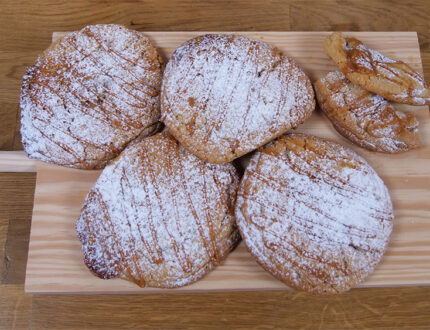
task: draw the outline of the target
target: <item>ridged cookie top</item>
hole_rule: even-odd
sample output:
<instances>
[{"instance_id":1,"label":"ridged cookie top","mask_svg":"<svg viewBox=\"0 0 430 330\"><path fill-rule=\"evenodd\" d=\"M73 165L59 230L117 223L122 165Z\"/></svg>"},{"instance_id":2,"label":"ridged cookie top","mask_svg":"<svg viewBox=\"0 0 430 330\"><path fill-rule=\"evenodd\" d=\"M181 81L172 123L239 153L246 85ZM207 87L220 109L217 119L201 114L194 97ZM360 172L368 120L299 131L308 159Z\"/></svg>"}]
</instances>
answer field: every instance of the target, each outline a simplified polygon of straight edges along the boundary
<instances>
[{"instance_id":1,"label":"ridged cookie top","mask_svg":"<svg viewBox=\"0 0 430 330\"><path fill-rule=\"evenodd\" d=\"M351 82L358 85L367 90L380 95L388 100L408 104L417 105L430 104L430 90L426 84L422 75L414 70L412 67L402 61L389 58L378 52L369 48L356 38L344 37L342 33L336 32L326 38L324 45L325 52L329 55L340 69Z\"/></svg>"},{"instance_id":2,"label":"ridged cookie top","mask_svg":"<svg viewBox=\"0 0 430 330\"><path fill-rule=\"evenodd\" d=\"M236 216L238 225L247 247L261 265L273 275L291 287L315 293L338 293L349 289L362 281L373 270L382 257L387 245L392 228L393 212L389 193L383 182L366 161L350 150L330 141L310 136L296 134L281 137L269 144L253 156L241 182L236 203Z\"/></svg>"},{"instance_id":3,"label":"ridged cookie top","mask_svg":"<svg viewBox=\"0 0 430 330\"><path fill-rule=\"evenodd\" d=\"M297 126L310 116L315 104L312 86L307 76L291 59L284 56L275 48L263 42L253 40L237 35L204 35L191 40L177 48L166 67L161 95L162 119L172 134L191 152L209 162L220 163L232 160L259 147L288 130Z\"/></svg>"},{"instance_id":4,"label":"ridged cookie top","mask_svg":"<svg viewBox=\"0 0 430 330\"><path fill-rule=\"evenodd\" d=\"M162 65L157 51L143 34L118 25L93 25L69 34L55 43L38 58L35 65L28 68L23 80L21 95L21 132L24 149L30 157L65 166L88 169L101 168L121 151L129 141L141 134L146 135L152 131L160 116L159 98L162 76Z\"/></svg>"},{"instance_id":5,"label":"ridged cookie top","mask_svg":"<svg viewBox=\"0 0 430 330\"><path fill-rule=\"evenodd\" d=\"M213 165L205 163L181 147L176 140L164 132L155 135L126 148L119 157L105 168L86 198L76 227L83 249L85 263L96 275L105 279L119 277L143 286L172 288L189 284L199 279L223 260L238 240L239 236L234 217L234 206L238 177L232 164Z\"/></svg>"},{"instance_id":6,"label":"ridged cookie top","mask_svg":"<svg viewBox=\"0 0 430 330\"><path fill-rule=\"evenodd\" d=\"M407 151L420 146L418 127L418 122L412 113L406 114L396 110L390 103L380 96L362 89L360 86L353 84L340 72L331 72L324 77L316 81L315 86L315 90L318 102L320 107L330 120L337 131L351 141L369 150L390 153L395 153Z\"/></svg>"}]
</instances>

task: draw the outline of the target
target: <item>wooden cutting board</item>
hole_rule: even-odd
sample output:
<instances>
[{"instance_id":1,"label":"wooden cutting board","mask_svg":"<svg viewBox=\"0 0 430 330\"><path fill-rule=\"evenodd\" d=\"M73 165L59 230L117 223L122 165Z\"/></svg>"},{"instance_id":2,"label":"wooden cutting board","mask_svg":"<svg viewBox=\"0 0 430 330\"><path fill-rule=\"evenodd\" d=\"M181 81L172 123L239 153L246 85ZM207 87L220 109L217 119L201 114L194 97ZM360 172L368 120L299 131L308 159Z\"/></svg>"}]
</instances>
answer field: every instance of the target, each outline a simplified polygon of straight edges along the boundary
<instances>
[{"instance_id":1,"label":"wooden cutting board","mask_svg":"<svg viewBox=\"0 0 430 330\"><path fill-rule=\"evenodd\" d=\"M36 162L37 178L25 286L26 292L37 293L158 293L186 291L231 290L287 289L285 285L273 278L260 267L247 252L243 244L230 254L225 263L195 284L175 290L143 288L119 279L104 281L92 275L82 261L81 247L74 230L74 224L79 215L81 206L86 194L99 175L100 171L86 171L69 169ZM403 110L415 112L420 122L420 129L423 145L420 149L397 155L389 155L370 152L352 145L335 132L327 120L317 111L298 131L330 138L352 148L372 165L385 182L390 191L395 211L395 224L390 245L382 262L371 276L360 286L369 287L430 284L430 121L428 107L398 106ZM323 40L328 33L320 32L239 32L243 35L273 44L297 61L313 80L336 68L323 51ZM369 46L387 55L410 63L415 69L422 71L418 40L415 32L352 32L347 35L356 36ZM167 59L174 49L185 41L204 32L148 32L149 36L163 55ZM14 162L24 168L25 158L7 156L7 167L11 167ZM53 33L53 40L59 39L64 33Z\"/></svg>"}]
</instances>

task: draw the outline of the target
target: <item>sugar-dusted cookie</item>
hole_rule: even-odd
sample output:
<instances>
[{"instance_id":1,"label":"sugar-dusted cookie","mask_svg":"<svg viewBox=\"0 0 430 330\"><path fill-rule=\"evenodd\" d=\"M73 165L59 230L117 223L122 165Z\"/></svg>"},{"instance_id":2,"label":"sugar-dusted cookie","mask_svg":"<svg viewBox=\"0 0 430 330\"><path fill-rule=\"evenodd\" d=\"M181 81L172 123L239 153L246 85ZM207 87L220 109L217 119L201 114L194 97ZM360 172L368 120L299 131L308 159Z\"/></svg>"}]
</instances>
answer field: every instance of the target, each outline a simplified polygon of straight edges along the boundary
<instances>
[{"instance_id":1,"label":"sugar-dusted cookie","mask_svg":"<svg viewBox=\"0 0 430 330\"><path fill-rule=\"evenodd\" d=\"M105 279L114 278L122 278L133 282L140 286L167 288L183 286L196 281L222 262L239 240L239 236L234 217L234 207L238 178L235 168L230 163L218 165L206 163L184 149L165 131L126 148L121 155L105 168L99 178L86 197L76 228L83 250L85 263L95 275Z\"/></svg>"},{"instance_id":2,"label":"sugar-dusted cookie","mask_svg":"<svg viewBox=\"0 0 430 330\"><path fill-rule=\"evenodd\" d=\"M314 293L338 293L348 290L364 280L374 269L381 259L387 246L393 225L393 210L388 190L380 178L367 162L352 151L336 143L320 138L298 134L294 134L280 137L254 154L241 181L237 196L236 211L237 223L246 246L259 263L275 277L292 287Z\"/></svg>"},{"instance_id":3,"label":"sugar-dusted cookie","mask_svg":"<svg viewBox=\"0 0 430 330\"><path fill-rule=\"evenodd\" d=\"M430 104L430 90L426 84L422 75L414 70L412 67L402 61L389 58L374 50L369 48L356 38L346 37L341 33L335 32L326 38L324 45L325 52L329 55L339 68L352 83L360 85L362 88L382 96L387 100L414 105Z\"/></svg>"},{"instance_id":4,"label":"sugar-dusted cookie","mask_svg":"<svg viewBox=\"0 0 430 330\"><path fill-rule=\"evenodd\" d=\"M162 77L162 62L155 48L144 34L126 28L120 25L93 25L68 34L53 44L37 59L35 64L28 68L23 80L21 95L21 132L24 149L29 156L47 162L70 167L86 169L102 168L113 158L133 139L151 134L157 127L160 114L159 99Z\"/></svg>"},{"instance_id":5,"label":"sugar-dusted cookie","mask_svg":"<svg viewBox=\"0 0 430 330\"><path fill-rule=\"evenodd\" d=\"M365 90L347 80L341 72L331 72L324 77L317 80L314 85L318 103L321 109L332 123L335 129L342 135L354 143L369 150L390 153L402 152L419 147L420 143L418 128L418 122L414 114L397 111L390 103L380 96Z\"/></svg>"},{"instance_id":6,"label":"sugar-dusted cookie","mask_svg":"<svg viewBox=\"0 0 430 330\"><path fill-rule=\"evenodd\" d=\"M275 48L261 41L252 40L238 35L211 34L198 37L188 41L176 49L166 67L163 83L161 99L162 120L173 135L191 152L206 161L213 163L228 162L253 150L300 124L311 115L315 105L313 90L309 79L293 60L285 56Z\"/></svg>"}]
</instances>

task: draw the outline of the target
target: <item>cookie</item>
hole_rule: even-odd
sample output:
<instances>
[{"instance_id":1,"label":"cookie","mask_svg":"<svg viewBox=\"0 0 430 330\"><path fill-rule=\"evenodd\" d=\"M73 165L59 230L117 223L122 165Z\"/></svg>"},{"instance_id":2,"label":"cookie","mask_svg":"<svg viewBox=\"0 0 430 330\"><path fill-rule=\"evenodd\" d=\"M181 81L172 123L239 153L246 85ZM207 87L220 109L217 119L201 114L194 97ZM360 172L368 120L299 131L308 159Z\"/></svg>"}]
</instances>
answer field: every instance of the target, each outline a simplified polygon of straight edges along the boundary
<instances>
[{"instance_id":1,"label":"cookie","mask_svg":"<svg viewBox=\"0 0 430 330\"><path fill-rule=\"evenodd\" d=\"M285 56L277 49L263 42L249 39L238 35L208 34L188 41L176 49L166 67L161 94L161 105L162 119L169 131L188 150L207 162L218 163L231 161L255 149L291 129L295 128L310 116L315 106L314 94L310 80L292 59Z\"/></svg>"},{"instance_id":2,"label":"cookie","mask_svg":"<svg viewBox=\"0 0 430 330\"><path fill-rule=\"evenodd\" d=\"M386 249L393 226L393 211L389 193L383 182L367 162L352 151L336 143L320 138L298 134L292 134L278 138L254 154L241 181L237 196L236 211L237 223L243 239L250 252L267 271L290 287L318 294L332 294L346 291L364 280L374 269L381 259Z\"/></svg>"},{"instance_id":3,"label":"cookie","mask_svg":"<svg viewBox=\"0 0 430 330\"><path fill-rule=\"evenodd\" d=\"M240 237L235 223L234 206L238 177L235 168L230 163L218 165L206 163L184 149L165 131L126 148L117 159L106 166L99 178L86 197L76 229L82 245L85 263L94 274L104 279L121 278L133 282L142 287L174 288L186 285L196 281L222 262L238 241Z\"/></svg>"},{"instance_id":4,"label":"cookie","mask_svg":"<svg viewBox=\"0 0 430 330\"><path fill-rule=\"evenodd\" d=\"M159 97L162 78L162 61L155 48L144 34L126 28L120 25L92 25L67 35L49 47L26 72L22 84L20 105L21 109L21 131L23 147L29 157L64 166L85 169L103 168L107 162L119 154L129 142L137 137L150 135L158 126L160 111Z\"/></svg>"},{"instance_id":5,"label":"cookie","mask_svg":"<svg viewBox=\"0 0 430 330\"><path fill-rule=\"evenodd\" d=\"M347 80L341 72L331 72L324 77L317 80L314 85L319 106L339 133L354 143L368 150L389 153L398 153L420 147L420 142L418 128L418 122L414 114L410 113L406 114L396 110L390 103L380 96L365 90Z\"/></svg>"},{"instance_id":6,"label":"cookie","mask_svg":"<svg viewBox=\"0 0 430 330\"><path fill-rule=\"evenodd\" d=\"M342 33L336 32L327 37L324 44L324 49L327 54L336 64L345 76L353 83L358 85L367 90L377 94L388 100L403 103L414 105L419 105L430 104L430 89L428 88L422 75L414 70L411 66L399 60L395 60L387 57L380 53L367 47L358 39L349 37L345 37Z\"/></svg>"}]
</instances>

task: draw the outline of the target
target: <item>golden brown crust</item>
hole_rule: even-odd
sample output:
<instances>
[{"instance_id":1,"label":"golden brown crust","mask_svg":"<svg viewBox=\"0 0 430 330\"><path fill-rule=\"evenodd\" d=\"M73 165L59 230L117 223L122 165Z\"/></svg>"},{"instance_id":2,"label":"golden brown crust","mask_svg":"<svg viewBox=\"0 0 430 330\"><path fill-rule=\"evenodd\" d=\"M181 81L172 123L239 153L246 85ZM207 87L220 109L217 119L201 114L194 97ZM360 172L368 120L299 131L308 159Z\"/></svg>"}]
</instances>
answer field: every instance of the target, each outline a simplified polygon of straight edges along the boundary
<instances>
[{"instance_id":1,"label":"golden brown crust","mask_svg":"<svg viewBox=\"0 0 430 330\"><path fill-rule=\"evenodd\" d=\"M119 277L133 282L140 286L171 288L182 286L195 282L224 260L240 239L234 216L234 205L238 180L237 172L231 164L214 165L206 163L188 152L165 131L126 148L119 157L105 168L86 198L76 228L83 250L85 263L94 274L105 279Z\"/></svg>"},{"instance_id":2,"label":"golden brown crust","mask_svg":"<svg viewBox=\"0 0 430 330\"><path fill-rule=\"evenodd\" d=\"M329 119L337 131L342 135L354 143L362 147L372 151L391 153L395 153L407 151L419 147L420 143L418 128L418 123L415 117L412 113L405 114L398 111L389 103L380 96L367 91L357 85L350 83L341 72L331 72L324 77L317 80L314 85L319 106Z\"/></svg>"},{"instance_id":3,"label":"golden brown crust","mask_svg":"<svg viewBox=\"0 0 430 330\"><path fill-rule=\"evenodd\" d=\"M332 294L346 291L363 281L374 269L381 259L386 249L392 229L393 212L388 190L373 169L360 157L351 150L327 140L301 134L283 135L254 154L240 183L236 204L236 220L243 239L249 251L263 267L275 277L294 288L320 294Z\"/></svg>"},{"instance_id":4,"label":"golden brown crust","mask_svg":"<svg viewBox=\"0 0 430 330\"><path fill-rule=\"evenodd\" d=\"M309 117L315 106L313 90L309 79L293 60L284 56L275 48L263 42L253 40L237 35L204 35L186 42L175 51L167 65L163 79L161 102L162 119L169 131L188 150L202 159L212 163L228 162L253 150L291 129L296 127Z\"/></svg>"},{"instance_id":5,"label":"golden brown crust","mask_svg":"<svg viewBox=\"0 0 430 330\"><path fill-rule=\"evenodd\" d=\"M158 126L159 111L159 94L162 76L162 61L149 39L140 32L129 30L119 25L93 25L67 35L53 44L39 56L34 66L28 68L23 80L21 95L21 132L24 149L30 157L56 164L71 167L87 169L101 168L121 151L128 143L139 135L151 135Z\"/></svg>"},{"instance_id":6,"label":"golden brown crust","mask_svg":"<svg viewBox=\"0 0 430 330\"><path fill-rule=\"evenodd\" d=\"M352 83L357 84L363 88L379 95L388 100L403 103L414 105L419 105L430 104L430 90L427 86L422 75L414 70L407 64L401 61L388 58L376 51L368 48L359 40L355 38L346 37L341 33L335 32L326 38L324 45L325 52L329 55L342 72Z\"/></svg>"}]
</instances>

